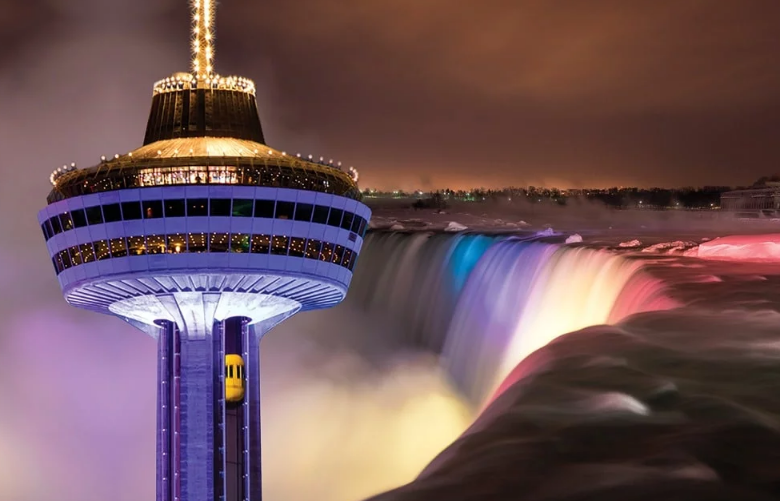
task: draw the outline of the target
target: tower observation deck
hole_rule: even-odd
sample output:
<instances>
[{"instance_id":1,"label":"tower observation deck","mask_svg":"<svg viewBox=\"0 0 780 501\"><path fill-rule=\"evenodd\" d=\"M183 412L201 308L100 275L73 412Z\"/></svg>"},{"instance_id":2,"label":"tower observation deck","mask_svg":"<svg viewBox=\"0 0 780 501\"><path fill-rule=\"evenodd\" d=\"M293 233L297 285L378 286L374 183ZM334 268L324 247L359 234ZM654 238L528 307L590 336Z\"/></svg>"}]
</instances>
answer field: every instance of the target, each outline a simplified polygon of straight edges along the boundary
<instances>
[{"instance_id":1,"label":"tower observation deck","mask_svg":"<svg viewBox=\"0 0 780 501\"><path fill-rule=\"evenodd\" d=\"M256 104L254 84L246 78L217 76L213 71L214 0L192 0L193 59L190 73L177 73L155 84L143 146L129 153L102 159L97 165L81 169L72 164L51 173L52 190L38 218L65 300L73 306L120 317L158 340L157 467L157 501L253 501L261 499L260 338L274 326L297 312L336 306L346 295L371 213L360 200L357 171L327 161L289 155L266 146Z\"/></svg>"}]
</instances>

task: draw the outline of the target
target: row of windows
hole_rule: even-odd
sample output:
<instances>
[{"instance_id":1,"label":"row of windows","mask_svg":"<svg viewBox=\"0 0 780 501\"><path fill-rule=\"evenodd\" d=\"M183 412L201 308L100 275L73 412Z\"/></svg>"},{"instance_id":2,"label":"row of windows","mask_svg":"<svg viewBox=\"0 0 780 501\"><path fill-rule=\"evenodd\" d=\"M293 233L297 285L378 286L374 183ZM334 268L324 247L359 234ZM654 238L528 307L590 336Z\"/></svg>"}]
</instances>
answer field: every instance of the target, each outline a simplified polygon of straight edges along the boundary
<instances>
[{"instance_id":1,"label":"row of windows","mask_svg":"<svg viewBox=\"0 0 780 501\"><path fill-rule=\"evenodd\" d=\"M168 159L148 160L146 168L133 165L110 165L108 170L96 172L92 169L77 171L69 175L54 187L48 198L50 203L73 197L94 193L146 187L178 185L226 184L248 186L258 186L294 189L334 194L360 200L361 196L359 189L347 174L334 168L332 173L319 166L318 169L306 168L306 163L291 159L287 160L273 159L276 163L284 162L292 165L259 164L248 166L207 166L189 165L193 159ZM179 166L169 166L177 162L185 162ZM157 162L160 166L154 167Z\"/></svg>"},{"instance_id":2,"label":"row of windows","mask_svg":"<svg viewBox=\"0 0 780 501\"><path fill-rule=\"evenodd\" d=\"M114 258L139 255L220 252L266 254L306 258L337 264L352 271L356 261L357 253L342 246L318 240L284 236L214 233L190 233L184 234L137 236L100 240L70 247L57 253L52 261L58 274L68 268L86 263Z\"/></svg>"},{"instance_id":3,"label":"row of windows","mask_svg":"<svg viewBox=\"0 0 780 501\"><path fill-rule=\"evenodd\" d=\"M218 198L200 198L196 199L180 199L124 202L77 209L52 217L43 223L42 230L47 241L53 236L62 232L81 227L125 220L153 219L164 217L189 217L222 216L272 218L319 223L341 228L363 236L367 228L367 221L359 215L339 209L318 205L283 201L265 200Z\"/></svg>"}]
</instances>

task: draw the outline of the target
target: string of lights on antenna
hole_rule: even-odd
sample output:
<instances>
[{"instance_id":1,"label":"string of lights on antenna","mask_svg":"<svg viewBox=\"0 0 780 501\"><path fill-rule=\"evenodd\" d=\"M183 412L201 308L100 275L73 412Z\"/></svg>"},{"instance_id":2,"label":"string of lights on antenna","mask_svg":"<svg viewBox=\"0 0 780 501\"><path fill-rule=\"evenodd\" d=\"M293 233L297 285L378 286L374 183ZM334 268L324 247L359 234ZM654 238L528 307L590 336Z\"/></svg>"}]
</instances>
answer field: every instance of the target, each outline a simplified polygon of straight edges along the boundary
<instances>
[{"instance_id":1,"label":"string of lights on antenna","mask_svg":"<svg viewBox=\"0 0 780 501\"><path fill-rule=\"evenodd\" d=\"M252 95L256 94L256 86L252 80L242 77L234 76L222 77L214 72L214 18L215 0L191 0L192 14L192 54L191 73L178 73L156 82L154 86L154 94L196 89L228 90L244 92Z\"/></svg>"},{"instance_id":2,"label":"string of lights on antenna","mask_svg":"<svg viewBox=\"0 0 780 501\"><path fill-rule=\"evenodd\" d=\"M214 0L193 0L193 17L192 22L193 38L192 42L193 46L193 52L192 71L197 81L204 82L212 76L213 70L214 51L213 42L214 4Z\"/></svg>"}]
</instances>

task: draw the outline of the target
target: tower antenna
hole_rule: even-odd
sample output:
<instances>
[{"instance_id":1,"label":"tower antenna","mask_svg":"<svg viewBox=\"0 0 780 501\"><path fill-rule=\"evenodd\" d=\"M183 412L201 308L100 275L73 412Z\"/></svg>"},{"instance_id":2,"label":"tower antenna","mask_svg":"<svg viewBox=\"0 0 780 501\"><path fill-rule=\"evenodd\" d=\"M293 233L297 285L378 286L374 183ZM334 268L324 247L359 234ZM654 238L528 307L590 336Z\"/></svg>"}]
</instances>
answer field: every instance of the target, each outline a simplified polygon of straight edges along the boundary
<instances>
[{"instance_id":1,"label":"tower antenna","mask_svg":"<svg viewBox=\"0 0 780 501\"><path fill-rule=\"evenodd\" d=\"M214 37L213 32L215 12L215 0L192 0L192 32L193 38L192 42L193 48L192 72L196 79L199 88L205 88L208 80L212 76L213 70L214 51L213 42Z\"/></svg>"}]
</instances>

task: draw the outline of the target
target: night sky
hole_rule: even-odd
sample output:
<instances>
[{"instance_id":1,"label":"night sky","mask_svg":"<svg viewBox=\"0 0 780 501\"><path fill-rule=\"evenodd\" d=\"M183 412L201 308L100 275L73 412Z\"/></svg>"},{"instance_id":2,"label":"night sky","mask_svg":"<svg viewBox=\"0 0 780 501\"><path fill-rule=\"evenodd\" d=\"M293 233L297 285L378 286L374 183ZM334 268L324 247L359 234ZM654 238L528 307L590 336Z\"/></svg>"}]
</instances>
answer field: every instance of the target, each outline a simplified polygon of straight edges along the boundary
<instances>
[{"instance_id":1,"label":"night sky","mask_svg":"<svg viewBox=\"0 0 780 501\"><path fill-rule=\"evenodd\" d=\"M538 184L564 186L745 184L774 171L780 156L775 140L780 130L780 4L773 0L657 2L653 0L545 1L491 0L468 2L403 0L366 2L355 0L223 0L217 15L217 69L223 74L239 74L255 79L268 142L282 149L336 158L361 170L364 187L399 188L465 187ZM2 99L48 101L46 112L18 117L26 128L23 145L33 141L42 121L66 123L74 136L45 148L44 161L26 162L44 180L51 168L70 160L91 164L101 154L129 150L140 143L153 81L188 66L188 15L184 0L34 0L3 2Z\"/></svg>"},{"instance_id":2,"label":"night sky","mask_svg":"<svg viewBox=\"0 0 780 501\"><path fill-rule=\"evenodd\" d=\"M486 0L468 2L403 0L222 0L217 15L216 69L222 74L238 74L255 79L268 143L280 149L335 158L360 169L363 187L412 188L545 185L568 186L747 184L778 169L780 116L780 3L775 0L712 1L708 0L616 0L566 1ZM0 24L0 109L17 147L36 145L36 155L24 157L24 169L38 180L36 192L43 196L49 171L66 162L93 163L102 155L128 151L140 144L150 102L152 82L188 67L188 13L185 0L3 0Z\"/></svg>"}]
</instances>

